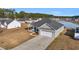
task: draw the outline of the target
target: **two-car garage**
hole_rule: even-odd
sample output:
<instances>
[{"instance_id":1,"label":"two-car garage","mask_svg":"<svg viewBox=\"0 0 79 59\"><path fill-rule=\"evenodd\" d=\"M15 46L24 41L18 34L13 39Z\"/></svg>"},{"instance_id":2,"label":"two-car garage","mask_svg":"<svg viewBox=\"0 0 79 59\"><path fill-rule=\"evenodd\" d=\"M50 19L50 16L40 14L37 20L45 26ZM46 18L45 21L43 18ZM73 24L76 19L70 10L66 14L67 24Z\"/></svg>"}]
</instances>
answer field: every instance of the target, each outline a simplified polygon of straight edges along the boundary
<instances>
[{"instance_id":1,"label":"two-car garage","mask_svg":"<svg viewBox=\"0 0 79 59\"><path fill-rule=\"evenodd\" d=\"M54 36L53 35L53 33L52 32L42 31L44 30L39 30L39 35L50 37Z\"/></svg>"},{"instance_id":2,"label":"two-car garage","mask_svg":"<svg viewBox=\"0 0 79 59\"><path fill-rule=\"evenodd\" d=\"M60 23L57 22L53 20L48 19L45 19L41 20L32 24L34 30L36 31L37 28L38 30L39 35L50 37L54 37L55 38L64 30L64 26Z\"/></svg>"},{"instance_id":3,"label":"two-car garage","mask_svg":"<svg viewBox=\"0 0 79 59\"><path fill-rule=\"evenodd\" d=\"M60 27L60 28L56 30L52 30L48 31L48 30L39 29L39 35L50 37L55 37L55 38L64 30L64 26Z\"/></svg>"}]
</instances>

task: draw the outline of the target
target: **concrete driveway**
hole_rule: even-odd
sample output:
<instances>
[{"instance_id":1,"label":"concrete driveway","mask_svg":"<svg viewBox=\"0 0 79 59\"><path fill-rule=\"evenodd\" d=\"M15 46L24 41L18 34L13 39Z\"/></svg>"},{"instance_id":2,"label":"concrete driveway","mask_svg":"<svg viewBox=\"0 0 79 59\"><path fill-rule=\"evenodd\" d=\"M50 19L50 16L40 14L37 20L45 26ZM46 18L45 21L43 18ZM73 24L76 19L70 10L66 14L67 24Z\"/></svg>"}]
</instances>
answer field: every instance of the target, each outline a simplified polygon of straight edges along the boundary
<instances>
[{"instance_id":1,"label":"concrete driveway","mask_svg":"<svg viewBox=\"0 0 79 59\"><path fill-rule=\"evenodd\" d=\"M48 46L54 39L46 36L41 36L39 35L34 38L18 46L12 49L13 50L45 50Z\"/></svg>"}]
</instances>

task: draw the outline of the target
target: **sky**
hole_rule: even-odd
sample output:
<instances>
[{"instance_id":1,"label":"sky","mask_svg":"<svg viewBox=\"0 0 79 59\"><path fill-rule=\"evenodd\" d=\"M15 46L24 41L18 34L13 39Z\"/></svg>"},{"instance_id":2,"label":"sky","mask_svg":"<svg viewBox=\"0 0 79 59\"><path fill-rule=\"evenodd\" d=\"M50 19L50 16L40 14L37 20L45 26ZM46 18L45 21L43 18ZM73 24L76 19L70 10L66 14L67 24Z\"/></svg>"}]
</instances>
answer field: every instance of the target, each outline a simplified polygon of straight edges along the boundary
<instances>
[{"instance_id":1,"label":"sky","mask_svg":"<svg viewBox=\"0 0 79 59\"><path fill-rule=\"evenodd\" d=\"M79 8L16 8L14 9L18 12L23 11L30 13L40 13L49 14L57 16L70 16L79 15Z\"/></svg>"}]
</instances>

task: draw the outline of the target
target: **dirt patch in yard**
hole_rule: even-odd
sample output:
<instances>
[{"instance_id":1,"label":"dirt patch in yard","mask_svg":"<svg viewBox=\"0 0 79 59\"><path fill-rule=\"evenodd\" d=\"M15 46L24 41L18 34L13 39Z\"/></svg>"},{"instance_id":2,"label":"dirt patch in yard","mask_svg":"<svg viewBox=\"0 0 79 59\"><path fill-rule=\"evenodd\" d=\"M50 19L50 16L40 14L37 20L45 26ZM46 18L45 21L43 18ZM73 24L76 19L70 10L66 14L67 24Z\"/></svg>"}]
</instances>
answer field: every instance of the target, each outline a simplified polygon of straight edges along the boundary
<instances>
[{"instance_id":1,"label":"dirt patch in yard","mask_svg":"<svg viewBox=\"0 0 79 59\"><path fill-rule=\"evenodd\" d=\"M30 33L31 32L29 32L24 28L27 28L27 26L25 27L24 25L24 27L16 29L9 29L11 30L4 29L3 32L0 33L0 47L7 49L10 49L15 47L28 40L34 37L35 36L31 36Z\"/></svg>"},{"instance_id":2,"label":"dirt patch in yard","mask_svg":"<svg viewBox=\"0 0 79 59\"><path fill-rule=\"evenodd\" d=\"M65 29L63 33L60 35L48 46L47 50L79 50L79 40L75 40L73 37L73 31L71 30Z\"/></svg>"}]
</instances>

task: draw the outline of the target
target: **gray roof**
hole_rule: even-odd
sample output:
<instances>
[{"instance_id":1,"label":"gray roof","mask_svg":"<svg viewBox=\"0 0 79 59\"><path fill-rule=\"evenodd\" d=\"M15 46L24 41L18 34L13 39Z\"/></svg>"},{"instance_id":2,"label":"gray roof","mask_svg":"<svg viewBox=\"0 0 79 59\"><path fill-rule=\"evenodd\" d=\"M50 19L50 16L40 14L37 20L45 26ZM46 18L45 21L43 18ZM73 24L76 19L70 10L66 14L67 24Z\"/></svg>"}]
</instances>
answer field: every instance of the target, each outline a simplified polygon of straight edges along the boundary
<instances>
[{"instance_id":1,"label":"gray roof","mask_svg":"<svg viewBox=\"0 0 79 59\"><path fill-rule=\"evenodd\" d=\"M25 19L20 19L17 21L25 21Z\"/></svg>"},{"instance_id":2,"label":"gray roof","mask_svg":"<svg viewBox=\"0 0 79 59\"><path fill-rule=\"evenodd\" d=\"M7 20L6 23L8 24L12 22L14 20Z\"/></svg>"},{"instance_id":3,"label":"gray roof","mask_svg":"<svg viewBox=\"0 0 79 59\"><path fill-rule=\"evenodd\" d=\"M0 21L3 26L5 22L8 24L12 22L14 20L0 20Z\"/></svg>"},{"instance_id":4,"label":"gray roof","mask_svg":"<svg viewBox=\"0 0 79 59\"><path fill-rule=\"evenodd\" d=\"M34 25L32 26L39 27L44 24L47 23L50 28L53 29L57 30L58 29L63 26L62 24L57 22L53 20L47 19L43 19L39 21L31 24Z\"/></svg>"},{"instance_id":5,"label":"gray roof","mask_svg":"<svg viewBox=\"0 0 79 59\"><path fill-rule=\"evenodd\" d=\"M0 20L0 23L3 25L6 20Z\"/></svg>"},{"instance_id":6,"label":"gray roof","mask_svg":"<svg viewBox=\"0 0 79 59\"><path fill-rule=\"evenodd\" d=\"M29 20L29 18L18 18L18 21L24 21Z\"/></svg>"}]
</instances>

